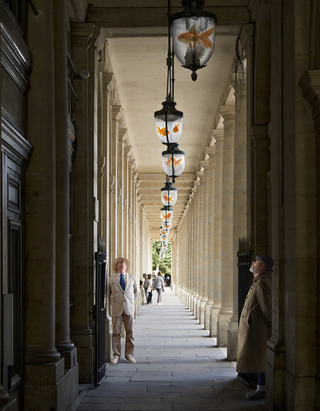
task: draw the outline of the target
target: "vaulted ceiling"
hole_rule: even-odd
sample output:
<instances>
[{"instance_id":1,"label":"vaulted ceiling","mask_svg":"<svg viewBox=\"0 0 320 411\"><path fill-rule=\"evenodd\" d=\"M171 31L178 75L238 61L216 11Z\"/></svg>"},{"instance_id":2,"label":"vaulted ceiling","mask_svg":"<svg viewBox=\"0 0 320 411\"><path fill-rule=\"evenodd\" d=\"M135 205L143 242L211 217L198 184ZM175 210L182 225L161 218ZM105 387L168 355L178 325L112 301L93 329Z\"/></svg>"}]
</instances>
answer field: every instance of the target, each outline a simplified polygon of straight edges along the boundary
<instances>
[{"instance_id":1,"label":"vaulted ceiling","mask_svg":"<svg viewBox=\"0 0 320 411\"><path fill-rule=\"evenodd\" d=\"M162 166L162 153L165 149L155 132L154 112L161 109L166 96L166 78L167 70L166 61L168 44L167 31L167 0L90 0L88 20L104 27L108 38L108 49L124 114L130 142L136 163L139 182L138 192L142 204L144 204L149 226L150 237L155 240L159 240L160 215L161 203L160 190L164 185L166 178ZM170 233L171 238L182 216L196 179L196 172L200 170L200 161L204 159L204 150L211 142L212 132L219 120L220 100L231 72L235 53L235 43L242 24L249 23L248 0L207 0L204 9L217 14L217 26L214 52L206 67L198 71L198 78L195 82L190 79L191 72L181 66L175 58L175 94L176 108L184 113L183 131L178 143L181 150L185 151L186 159L185 171L176 181L175 186L178 190L178 201L174 208L173 228ZM175 13L182 10L181 1L171 0L171 12Z\"/></svg>"}]
</instances>

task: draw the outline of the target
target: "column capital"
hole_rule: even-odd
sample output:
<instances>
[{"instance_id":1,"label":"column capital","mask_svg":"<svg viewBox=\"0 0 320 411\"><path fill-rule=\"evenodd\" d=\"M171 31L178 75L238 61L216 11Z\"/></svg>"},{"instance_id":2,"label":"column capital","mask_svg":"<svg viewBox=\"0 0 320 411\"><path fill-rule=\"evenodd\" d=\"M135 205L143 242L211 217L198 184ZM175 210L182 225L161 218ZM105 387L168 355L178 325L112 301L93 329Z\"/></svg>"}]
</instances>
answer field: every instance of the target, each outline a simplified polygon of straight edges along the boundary
<instances>
[{"instance_id":1,"label":"column capital","mask_svg":"<svg viewBox=\"0 0 320 411\"><path fill-rule=\"evenodd\" d=\"M115 88L116 84L116 81L113 73L103 72L102 80L103 86L103 90L106 91L110 92L111 91Z\"/></svg>"},{"instance_id":2,"label":"column capital","mask_svg":"<svg viewBox=\"0 0 320 411\"><path fill-rule=\"evenodd\" d=\"M73 23L72 21L71 25L71 29L72 41L74 45L74 41L75 39L77 44L78 42L77 40L81 38L85 38L87 42L93 35L94 33L95 24L93 23Z\"/></svg>"},{"instance_id":3,"label":"column capital","mask_svg":"<svg viewBox=\"0 0 320 411\"><path fill-rule=\"evenodd\" d=\"M228 104L220 107L220 114L224 119L224 121L233 120L234 120L235 116L235 105L233 104Z\"/></svg>"},{"instance_id":4,"label":"column capital","mask_svg":"<svg viewBox=\"0 0 320 411\"><path fill-rule=\"evenodd\" d=\"M223 129L216 129L212 131L212 136L215 141L214 146L218 146L217 145L222 143L223 141Z\"/></svg>"},{"instance_id":5,"label":"column capital","mask_svg":"<svg viewBox=\"0 0 320 411\"><path fill-rule=\"evenodd\" d=\"M206 154L209 156L209 162L210 164L210 159L215 157L215 154L216 150L215 146L208 146L210 147L206 147L205 150Z\"/></svg>"},{"instance_id":6,"label":"column capital","mask_svg":"<svg viewBox=\"0 0 320 411\"><path fill-rule=\"evenodd\" d=\"M126 145L124 149L124 153L125 157L131 158L131 150L132 146L130 145Z\"/></svg>"},{"instance_id":7,"label":"column capital","mask_svg":"<svg viewBox=\"0 0 320 411\"><path fill-rule=\"evenodd\" d=\"M201 167L203 167L205 171L209 166L209 160L203 160L201 161L200 162Z\"/></svg>"},{"instance_id":8,"label":"column capital","mask_svg":"<svg viewBox=\"0 0 320 411\"><path fill-rule=\"evenodd\" d=\"M266 125L253 125L251 128L251 136L254 143L254 145L253 149L255 150L264 149L268 149L270 145L270 142L268 136L268 126Z\"/></svg>"},{"instance_id":9,"label":"column capital","mask_svg":"<svg viewBox=\"0 0 320 411\"><path fill-rule=\"evenodd\" d=\"M320 70L307 70L302 76L299 82L300 88L301 86L303 96L313 108L313 117L315 128L319 127L320 121Z\"/></svg>"},{"instance_id":10,"label":"column capital","mask_svg":"<svg viewBox=\"0 0 320 411\"><path fill-rule=\"evenodd\" d=\"M112 119L115 120L119 120L121 116L121 114L122 106L120 105L112 105L111 111L112 115Z\"/></svg>"},{"instance_id":11,"label":"column capital","mask_svg":"<svg viewBox=\"0 0 320 411\"><path fill-rule=\"evenodd\" d=\"M198 171L197 173L196 171L197 180L195 181L199 181L199 186L200 184L201 179L204 177L204 172L202 171Z\"/></svg>"},{"instance_id":12,"label":"column capital","mask_svg":"<svg viewBox=\"0 0 320 411\"><path fill-rule=\"evenodd\" d=\"M243 29L241 31L240 36L240 40L242 47L246 50L246 54L249 47L253 46L254 30L254 25L253 23L250 23L243 25Z\"/></svg>"},{"instance_id":13,"label":"column capital","mask_svg":"<svg viewBox=\"0 0 320 411\"><path fill-rule=\"evenodd\" d=\"M128 141L127 140L127 131L129 131L125 128L121 128L120 127L119 132L118 137L119 135L119 141L124 142ZM131 147L130 145L129 147Z\"/></svg>"}]
</instances>

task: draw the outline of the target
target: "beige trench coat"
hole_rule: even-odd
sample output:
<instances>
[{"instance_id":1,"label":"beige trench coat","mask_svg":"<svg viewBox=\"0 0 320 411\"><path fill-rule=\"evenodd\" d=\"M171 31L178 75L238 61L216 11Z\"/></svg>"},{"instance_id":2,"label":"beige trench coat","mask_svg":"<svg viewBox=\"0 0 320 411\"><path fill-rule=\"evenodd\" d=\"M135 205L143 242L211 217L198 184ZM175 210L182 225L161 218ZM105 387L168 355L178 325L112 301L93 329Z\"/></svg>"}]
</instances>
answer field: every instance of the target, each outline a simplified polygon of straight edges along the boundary
<instances>
[{"instance_id":1,"label":"beige trench coat","mask_svg":"<svg viewBox=\"0 0 320 411\"><path fill-rule=\"evenodd\" d=\"M250 289L247 295L241 315L239 323L238 341L237 372L242 373L252 373L265 372L266 350L266 345L268 338L269 327L271 323L272 308L271 305L271 284L267 274L263 273L254 278Z\"/></svg>"},{"instance_id":2,"label":"beige trench coat","mask_svg":"<svg viewBox=\"0 0 320 411\"><path fill-rule=\"evenodd\" d=\"M111 316L120 316L124 312L125 314L133 316L134 314L134 307L135 301L139 295L139 291L137 285L136 278L132 275L127 274L126 279L126 286L124 292L122 289L119 282L118 276L119 275L115 274L110 277L109 282L109 294L111 305Z\"/></svg>"}]
</instances>

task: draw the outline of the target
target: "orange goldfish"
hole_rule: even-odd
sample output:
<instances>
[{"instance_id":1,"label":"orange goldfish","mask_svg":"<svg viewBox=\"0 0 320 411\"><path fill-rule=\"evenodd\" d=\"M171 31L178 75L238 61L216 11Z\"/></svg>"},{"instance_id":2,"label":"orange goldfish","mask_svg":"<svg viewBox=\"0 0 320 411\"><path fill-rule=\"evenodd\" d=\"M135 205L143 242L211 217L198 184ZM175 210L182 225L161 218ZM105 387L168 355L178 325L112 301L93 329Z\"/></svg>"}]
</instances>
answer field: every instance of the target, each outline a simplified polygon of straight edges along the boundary
<instances>
[{"instance_id":1,"label":"orange goldfish","mask_svg":"<svg viewBox=\"0 0 320 411\"><path fill-rule=\"evenodd\" d=\"M169 197L165 195L163 196L166 202L169 202L167 201L172 202L173 202L172 196Z\"/></svg>"},{"instance_id":2,"label":"orange goldfish","mask_svg":"<svg viewBox=\"0 0 320 411\"><path fill-rule=\"evenodd\" d=\"M180 122L179 124L175 124L175 127L173 128L173 132L176 133L180 132L179 131Z\"/></svg>"},{"instance_id":3,"label":"orange goldfish","mask_svg":"<svg viewBox=\"0 0 320 411\"><path fill-rule=\"evenodd\" d=\"M169 214L162 214L162 219L169 219L171 217L171 213L167 213Z\"/></svg>"},{"instance_id":4,"label":"orange goldfish","mask_svg":"<svg viewBox=\"0 0 320 411\"><path fill-rule=\"evenodd\" d=\"M180 165L181 165L182 159L181 157L179 160L177 160L173 157L171 157L170 156L169 160L168 160L164 163L168 166L172 167L172 158L173 158L173 160L174 168L175 168Z\"/></svg>"},{"instance_id":5,"label":"orange goldfish","mask_svg":"<svg viewBox=\"0 0 320 411\"><path fill-rule=\"evenodd\" d=\"M191 48L195 48L197 44L201 45L202 43L206 48L210 47L213 51L213 44L209 38L210 35L215 31L215 27L212 28L201 34L199 32L195 27L195 25L194 25L190 28L189 32L186 32L181 34L176 38L181 42L187 44Z\"/></svg>"},{"instance_id":6,"label":"orange goldfish","mask_svg":"<svg viewBox=\"0 0 320 411\"><path fill-rule=\"evenodd\" d=\"M165 136L170 133L168 131L167 129L167 133L166 135L166 130L164 126L162 129L159 127L157 127L157 130L158 134L163 135L161 136Z\"/></svg>"}]
</instances>

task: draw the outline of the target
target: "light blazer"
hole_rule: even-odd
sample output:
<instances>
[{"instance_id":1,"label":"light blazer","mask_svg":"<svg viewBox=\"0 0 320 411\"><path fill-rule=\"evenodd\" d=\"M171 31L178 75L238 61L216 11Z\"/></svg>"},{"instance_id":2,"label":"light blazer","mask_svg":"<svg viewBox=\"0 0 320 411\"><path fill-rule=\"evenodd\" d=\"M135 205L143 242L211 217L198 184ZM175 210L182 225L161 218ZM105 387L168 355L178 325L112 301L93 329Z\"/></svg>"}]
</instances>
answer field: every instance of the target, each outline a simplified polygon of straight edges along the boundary
<instances>
[{"instance_id":1,"label":"light blazer","mask_svg":"<svg viewBox=\"0 0 320 411\"><path fill-rule=\"evenodd\" d=\"M119 282L118 276L119 275L115 274L110 277L109 282L109 296L111 304L111 316L120 316L123 312L128 315L134 315L134 304L139 295L139 291L137 285L136 278L132 275L126 274L126 286L124 292L122 289Z\"/></svg>"}]
</instances>

